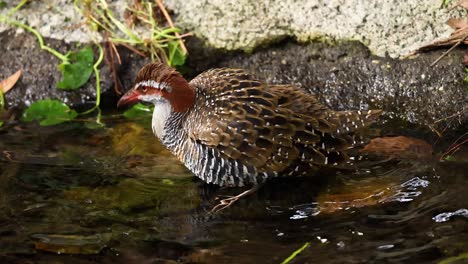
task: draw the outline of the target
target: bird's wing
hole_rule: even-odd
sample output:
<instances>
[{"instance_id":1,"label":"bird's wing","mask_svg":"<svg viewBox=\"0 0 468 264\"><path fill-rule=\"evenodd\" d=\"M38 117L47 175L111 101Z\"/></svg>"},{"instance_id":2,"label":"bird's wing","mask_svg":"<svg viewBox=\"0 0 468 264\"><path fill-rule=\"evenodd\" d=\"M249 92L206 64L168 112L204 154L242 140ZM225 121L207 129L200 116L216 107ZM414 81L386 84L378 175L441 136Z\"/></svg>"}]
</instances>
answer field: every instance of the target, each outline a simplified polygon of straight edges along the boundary
<instances>
[{"instance_id":1,"label":"bird's wing","mask_svg":"<svg viewBox=\"0 0 468 264\"><path fill-rule=\"evenodd\" d=\"M199 123L193 125L189 136L200 143L216 149L227 158L241 161L244 165L256 167L259 172L280 172L294 164L297 160L313 165L343 165L349 160L345 150L353 145L353 132L369 124L378 114L372 111L363 113L356 111L336 112L329 109L318 102L314 96L299 88L288 85L275 85L269 86L253 78L242 70L222 68L210 70L196 77L191 82L199 94L196 105Z\"/></svg>"},{"instance_id":2,"label":"bird's wing","mask_svg":"<svg viewBox=\"0 0 468 264\"><path fill-rule=\"evenodd\" d=\"M279 99L277 95L271 92L265 84L256 80L242 70L234 69L214 69L200 75L190 83L197 88L200 95L197 103L198 111L202 113L199 119L204 124L196 125L190 130L190 137L207 146L214 148L227 158L240 161L247 166L253 166L260 172L280 172L290 165L292 161L298 158L299 152L295 146L293 139L298 128L306 126L304 121L294 115L294 111L279 107ZM318 136L310 134L309 141L319 140Z\"/></svg>"}]
</instances>

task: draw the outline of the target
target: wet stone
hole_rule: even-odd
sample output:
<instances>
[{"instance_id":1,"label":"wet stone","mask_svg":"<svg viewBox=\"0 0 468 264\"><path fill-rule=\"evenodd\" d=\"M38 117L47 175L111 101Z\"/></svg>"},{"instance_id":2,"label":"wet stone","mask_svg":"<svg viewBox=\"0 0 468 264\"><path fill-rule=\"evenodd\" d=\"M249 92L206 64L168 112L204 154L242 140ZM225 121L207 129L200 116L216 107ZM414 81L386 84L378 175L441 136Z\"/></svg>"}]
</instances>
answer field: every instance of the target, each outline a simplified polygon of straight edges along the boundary
<instances>
[{"instance_id":1,"label":"wet stone","mask_svg":"<svg viewBox=\"0 0 468 264\"><path fill-rule=\"evenodd\" d=\"M55 253L60 254L98 254L101 250L105 248L110 238L110 234L99 234L86 236L80 235L71 235L49 234L34 234L30 236L33 239L35 247L38 250L46 251Z\"/></svg>"}]
</instances>

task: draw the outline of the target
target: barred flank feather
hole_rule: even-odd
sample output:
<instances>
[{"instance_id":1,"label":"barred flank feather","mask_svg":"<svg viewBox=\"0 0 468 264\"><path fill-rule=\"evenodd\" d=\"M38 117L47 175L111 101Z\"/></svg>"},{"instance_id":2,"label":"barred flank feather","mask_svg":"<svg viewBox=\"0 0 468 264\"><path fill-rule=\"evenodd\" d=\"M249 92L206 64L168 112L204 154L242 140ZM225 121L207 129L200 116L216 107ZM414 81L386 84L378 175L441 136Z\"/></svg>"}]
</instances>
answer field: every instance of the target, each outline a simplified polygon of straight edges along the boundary
<instances>
[{"instance_id":1,"label":"barred flank feather","mask_svg":"<svg viewBox=\"0 0 468 264\"><path fill-rule=\"evenodd\" d=\"M241 186L261 183L272 177L281 176L311 175L321 166L349 167L352 163L346 152L354 143L354 134L374 121L380 114L380 110L335 112L320 104L315 97L301 89L290 85L269 85L255 79L242 70L224 68L210 70L201 74L191 81L187 87L195 90L195 99L193 105L186 111L172 111L165 123L162 141L194 174L206 182L224 186ZM153 72L147 76L159 76ZM168 67L160 64L160 68ZM164 80L164 76L157 79Z\"/></svg>"}]
</instances>

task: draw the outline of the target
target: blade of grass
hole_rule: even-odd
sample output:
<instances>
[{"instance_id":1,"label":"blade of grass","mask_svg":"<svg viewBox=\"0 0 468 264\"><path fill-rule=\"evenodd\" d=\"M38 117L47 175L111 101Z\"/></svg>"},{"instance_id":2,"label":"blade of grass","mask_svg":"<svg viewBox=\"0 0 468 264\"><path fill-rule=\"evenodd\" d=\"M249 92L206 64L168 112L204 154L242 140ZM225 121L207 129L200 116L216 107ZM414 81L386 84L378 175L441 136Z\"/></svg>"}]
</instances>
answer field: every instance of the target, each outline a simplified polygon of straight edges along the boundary
<instances>
[{"instance_id":1,"label":"blade of grass","mask_svg":"<svg viewBox=\"0 0 468 264\"><path fill-rule=\"evenodd\" d=\"M5 101L3 92L0 88L0 111L5 109Z\"/></svg>"},{"instance_id":2,"label":"blade of grass","mask_svg":"<svg viewBox=\"0 0 468 264\"><path fill-rule=\"evenodd\" d=\"M290 262L299 254L307 248L310 244L310 242L306 242L302 247L292 253L289 257L284 260L281 264L286 264Z\"/></svg>"},{"instance_id":3,"label":"blade of grass","mask_svg":"<svg viewBox=\"0 0 468 264\"><path fill-rule=\"evenodd\" d=\"M108 38L113 42L123 43L134 44L142 44L142 42L141 41L137 41L128 39L118 38Z\"/></svg>"},{"instance_id":4,"label":"blade of grass","mask_svg":"<svg viewBox=\"0 0 468 264\"><path fill-rule=\"evenodd\" d=\"M107 17L116 25L119 30L130 38L130 39L141 42L141 39L136 35L122 23L115 18L112 13L108 8L106 11L106 13Z\"/></svg>"}]
</instances>

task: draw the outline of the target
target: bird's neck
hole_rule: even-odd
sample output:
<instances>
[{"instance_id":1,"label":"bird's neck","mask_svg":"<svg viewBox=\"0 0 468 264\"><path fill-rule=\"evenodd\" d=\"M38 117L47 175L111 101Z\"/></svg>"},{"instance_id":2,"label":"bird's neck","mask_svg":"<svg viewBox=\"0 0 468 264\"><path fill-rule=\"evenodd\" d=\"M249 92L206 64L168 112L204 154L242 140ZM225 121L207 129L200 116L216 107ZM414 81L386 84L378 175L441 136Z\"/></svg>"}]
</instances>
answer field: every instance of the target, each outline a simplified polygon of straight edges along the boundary
<instances>
[{"instance_id":1,"label":"bird's neck","mask_svg":"<svg viewBox=\"0 0 468 264\"><path fill-rule=\"evenodd\" d=\"M152 129L154 134L161 140L163 139L166 134L166 124L169 119L171 115L171 106L169 102L167 101L163 101L165 102L158 102L155 106L153 113L152 120Z\"/></svg>"}]
</instances>

